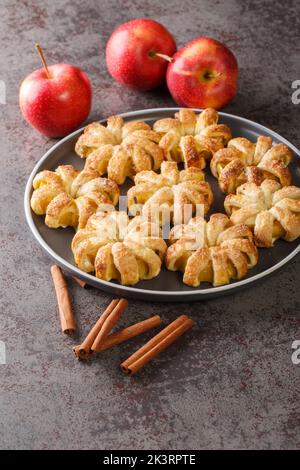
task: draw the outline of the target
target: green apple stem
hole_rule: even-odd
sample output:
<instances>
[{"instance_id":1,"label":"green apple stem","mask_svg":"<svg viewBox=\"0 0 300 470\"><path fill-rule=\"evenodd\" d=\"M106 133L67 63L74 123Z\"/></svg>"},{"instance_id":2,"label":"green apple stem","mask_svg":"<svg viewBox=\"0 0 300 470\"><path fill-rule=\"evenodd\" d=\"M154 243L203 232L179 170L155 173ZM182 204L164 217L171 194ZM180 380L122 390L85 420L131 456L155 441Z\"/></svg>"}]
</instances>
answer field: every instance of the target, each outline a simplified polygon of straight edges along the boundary
<instances>
[{"instance_id":1,"label":"green apple stem","mask_svg":"<svg viewBox=\"0 0 300 470\"><path fill-rule=\"evenodd\" d=\"M159 57L171 63L175 60L171 57L165 54L159 53L153 51L153 52L150 53L151 57Z\"/></svg>"},{"instance_id":2,"label":"green apple stem","mask_svg":"<svg viewBox=\"0 0 300 470\"><path fill-rule=\"evenodd\" d=\"M47 78L50 79L51 79L51 77L45 58L41 47L38 43L34 45L39 55L45 70Z\"/></svg>"}]
</instances>

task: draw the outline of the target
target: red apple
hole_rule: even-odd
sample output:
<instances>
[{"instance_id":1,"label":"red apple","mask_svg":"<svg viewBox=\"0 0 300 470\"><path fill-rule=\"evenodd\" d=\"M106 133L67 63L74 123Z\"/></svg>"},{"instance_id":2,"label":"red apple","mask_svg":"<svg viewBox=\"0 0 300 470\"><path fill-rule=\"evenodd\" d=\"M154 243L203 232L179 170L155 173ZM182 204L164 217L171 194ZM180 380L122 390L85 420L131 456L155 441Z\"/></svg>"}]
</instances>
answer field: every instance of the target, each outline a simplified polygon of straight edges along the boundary
<instances>
[{"instance_id":1,"label":"red apple","mask_svg":"<svg viewBox=\"0 0 300 470\"><path fill-rule=\"evenodd\" d=\"M228 104L235 97L237 90L238 68L237 60L234 55L228 48L218 41L207 37L200 37L187 44L173 56L173 62L168 65L167 74L167 84L173 98L180 106L191 107L198 107L202 108L211 107L219 109Z\"/></svg>"},{"instance_id":2,"label":"red apple","mask_svg":"<svg viewBox=\"0 0 300 470\"><path fill-rule=\"evenodd\" d=\"M19 101L21 110L24 117L27 122L41 133L49 137L61 137L66 135L77 128L87 117L90 111L92 94L90 81L86 74L80 69L74 66L66 64L56 64L45 68L41 68L35 71L25 78L20 87Z\"/></svg>"},{"instance_id":3,"label":"red apple","mask_svg":"<svg viewBox=\"0 0 300 470\"><path fill-rule=\"evenodd\" d=\"M150 19L141 18L123 24L116 29L109 38L106 48L106 61L108 69L113 78L125 85L141 90L149 90L157 87L164 82L168 62L166 61L176 52L176 44L172 36L164 26L157 22ZM160 57L159 54L166 55L166 58Z\"/></svg>"}]
</instances>

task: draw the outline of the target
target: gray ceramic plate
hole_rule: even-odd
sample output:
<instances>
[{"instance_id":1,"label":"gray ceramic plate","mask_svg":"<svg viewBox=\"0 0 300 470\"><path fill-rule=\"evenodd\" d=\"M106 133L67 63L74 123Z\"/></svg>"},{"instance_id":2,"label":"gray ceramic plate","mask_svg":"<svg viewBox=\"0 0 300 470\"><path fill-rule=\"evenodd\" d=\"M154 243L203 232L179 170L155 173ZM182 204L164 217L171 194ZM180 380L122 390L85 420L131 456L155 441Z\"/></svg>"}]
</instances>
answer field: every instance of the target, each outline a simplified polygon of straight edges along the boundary
<instances>
[{"instance_id":1,"label":"gray ceramic plate","mask_svg":"<svg viewBox=\"0 0 300 470\"><path fill-rule=\"evenodd\" d=\"M159 276L153 280L143 281L132 287L122 286L115 282L109 282L103 281L90 274L84 273L75 266L70 246L74 231L70 228L53 230L44 225L44 217L37 216L30 210L30 199L32 191L32 181L37 173L45 169L54 169L61 164L72 164L80 170L84 163L74 152L75 143L82 131L81 128L58 142L42 157L33 170L26 187L25 196L25 211L28 224L36 239L57 264L70 273L86 281L88 284L119 296L125 296L144 300L163 301L191 301L232 293L263 278L278 269L293 258L300 251L300 245L298 241L290 243L281 240L277 241L275 247L271 249L260 249L260 255L258 265L253 269L249 270L248 276L240 281L235 281L226 286L214 287L207 283L202 283L199 288L190 288L182 283L182 274L170 272L163 268ZM255 142L258 135L270 135L275 143L283 142L289 146L294 153L294 157L291 169L293 176L293 183L300 187L300 151L279 135L265 127L243 118L220 112L220 121L230 126L234 136L244 136ZM160 118L173 116L179 108L158 108L125 113L121 116L127 121L142 120L151 123ZM224 198L219 189L216 181L210 174L209 169L206 169L206 178L211 184L215 199L210 213L219 211L224 212L223 203ZM121 188L124 195L132 183L128 182Z\"/></svg>"}]
</instances>

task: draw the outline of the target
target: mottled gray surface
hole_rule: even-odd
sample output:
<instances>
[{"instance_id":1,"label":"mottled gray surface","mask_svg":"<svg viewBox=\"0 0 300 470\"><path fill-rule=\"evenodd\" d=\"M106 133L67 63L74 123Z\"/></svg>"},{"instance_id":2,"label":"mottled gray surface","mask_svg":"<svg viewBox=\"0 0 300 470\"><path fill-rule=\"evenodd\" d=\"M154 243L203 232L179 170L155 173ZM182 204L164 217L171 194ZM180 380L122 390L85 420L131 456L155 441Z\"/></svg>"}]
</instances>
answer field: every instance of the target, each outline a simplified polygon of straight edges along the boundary
<instances>
[{"instance_id":1,"label":"mottled gray surface","mask_svg":"<svg viewBox=\"0 0 300 470\"><path fill-rule=\"evenodd\" d=\"M200 35L209 35L227 43L237 55L241 71L238 96L226 111L253 119L276 130L299 147L299 106L291 103L291 82L300 78L299 2L190 0L181 1L135 0L60 1L2 0L0 4L0 78L7 84L7 106L0 105L1 160L0 185L1 217L1 293L0 340L5 341L7 349L7 365L0 365L0 447L12 449L77 449L82 448L123 449L300 448L299 367L291 363L291 341L300 338L299 290L300 258L295 259L284 269L261 284L233 296L201 303L175 305L132 302L121 323L134 322L155 313L161 314L166 322L183 313L189 313L198 324L189 334L133 379L123 376L118 367L120 362L136 348L139 340L106 352L89 365L76 362L71 352L72 340L60 334L54 293L49 273L50 261L35 241L25 224L23 210L23 191L28 176L34 164L52 143L30 129L20 116L18 105L18 88L21 80L40 64L32 46L37 40L45 47L49 63L64 61L75 63L87 71L93 82L94 102L91 120L134 109L173 105L165 90L142 94L127 90L112 81L105 68L104 47L111 30L120 23L142 15L161 21L176 35L179 46ZM84 291L70 284L82 338L111 297L96 290Z\"/></svg>"}]
</instances>

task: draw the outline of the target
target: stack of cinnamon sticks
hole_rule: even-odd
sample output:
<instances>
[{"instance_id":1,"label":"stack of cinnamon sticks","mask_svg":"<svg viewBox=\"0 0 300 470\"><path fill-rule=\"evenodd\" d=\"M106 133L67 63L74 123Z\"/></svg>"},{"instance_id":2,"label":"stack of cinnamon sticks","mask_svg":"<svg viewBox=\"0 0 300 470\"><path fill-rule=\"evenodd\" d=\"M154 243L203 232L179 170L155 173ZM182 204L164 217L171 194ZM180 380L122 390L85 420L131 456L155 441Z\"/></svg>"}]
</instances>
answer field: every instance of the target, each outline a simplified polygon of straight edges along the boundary
<instances>
[{"instance_id":1,"label":"stack of cinnamon sticks","mask_svg":"<svg viewBox=\"0 0 300 470\"><path fill-rule=\"evenodd\" d=\"M129 302L125 299L114 299L104 311L81 344L73 348L75 355L78 359L85 359L89 358L94 354L103 351L146 332L151 329L158 326L162 323L160 316L156 315L118 331L111 333L114 327L127 307ZM162 330L121 364L121 369L128 374L134 374L138 371L174 342L193 325L193 321L185 315L181 315ZM51 272L55 287L59 310L62 330L65 333L71 333L75 331L77 327L72 308L67 286L62 273L58 266L52 266Z\"/></svg>"}]
</instances>

